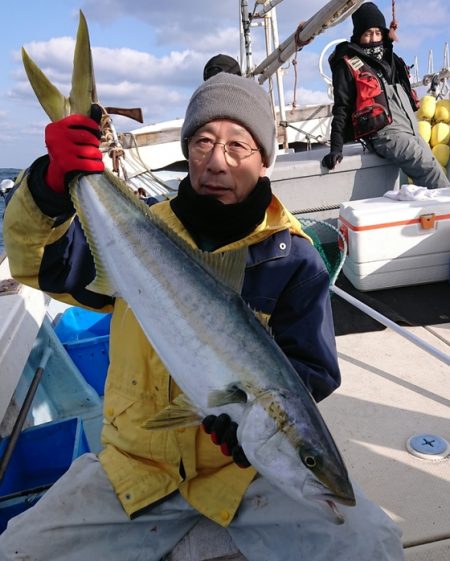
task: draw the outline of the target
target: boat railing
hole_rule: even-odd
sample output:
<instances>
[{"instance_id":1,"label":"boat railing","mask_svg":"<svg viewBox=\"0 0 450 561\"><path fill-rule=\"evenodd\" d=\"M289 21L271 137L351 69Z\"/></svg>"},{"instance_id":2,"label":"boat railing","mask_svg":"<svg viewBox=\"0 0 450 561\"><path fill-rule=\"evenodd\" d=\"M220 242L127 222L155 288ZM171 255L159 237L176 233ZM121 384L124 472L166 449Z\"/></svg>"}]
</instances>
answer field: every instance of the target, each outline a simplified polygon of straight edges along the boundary
<instances>
[{"instance_id":1,"label":"boat railing","mask_svg":"<svg viewBox=\"0 0 450 561\"><path fill-rule=\"evenodd\" d=\"M416 57L412 68L413 72L412 85L413 88L417 88L423 86L428 86L428 93L438 98L443 98L447 96L450 90L448 85L448 81L450 78L450 63L449 46L447 42L444 45L443 59L442 68L438 71L434 71L434 58L432 50L429 50L427 72L420 78L420 74L418 58Z\"/></svg>"}]
</instances>

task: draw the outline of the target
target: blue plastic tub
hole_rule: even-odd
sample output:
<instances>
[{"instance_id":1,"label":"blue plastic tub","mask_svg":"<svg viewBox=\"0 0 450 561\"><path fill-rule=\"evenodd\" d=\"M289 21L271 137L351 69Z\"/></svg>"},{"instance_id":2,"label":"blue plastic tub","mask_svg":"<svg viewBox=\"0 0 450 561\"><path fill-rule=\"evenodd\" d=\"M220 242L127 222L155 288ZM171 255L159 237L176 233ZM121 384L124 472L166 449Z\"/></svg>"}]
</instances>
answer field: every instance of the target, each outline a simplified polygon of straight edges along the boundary
<instances>
[{"instance_id":1,"label":"blue plastic tub","mask_svg":"<svg viewBox=\"0 0 450 561\"><path fill-rule=\"evenodd\" d=\"M53 421L24 430L21 434L12 455L5 475L0 485L0 534L6 528L8 520L33 506L59 477L65 473L73 461L82 454L90 451L84 430L81 418L77 417L72 417L61 420ZM8 438L0 442L0 457L2 457L6 449Z\"/></svg>"},{"instance_id":2,"label":"blue plastic tub","mask_svg":"<svg viewBox=\"0 0 450 561\"><path fill-rule=\"evenodd\" d=\"M101 397L104 393L104 387L109 361L109 335L111 314L105 314L82 309L73 306L65 311L55 327L55 331L73 361L89 384L93 387Z\"/></svg>"}]
</instances>

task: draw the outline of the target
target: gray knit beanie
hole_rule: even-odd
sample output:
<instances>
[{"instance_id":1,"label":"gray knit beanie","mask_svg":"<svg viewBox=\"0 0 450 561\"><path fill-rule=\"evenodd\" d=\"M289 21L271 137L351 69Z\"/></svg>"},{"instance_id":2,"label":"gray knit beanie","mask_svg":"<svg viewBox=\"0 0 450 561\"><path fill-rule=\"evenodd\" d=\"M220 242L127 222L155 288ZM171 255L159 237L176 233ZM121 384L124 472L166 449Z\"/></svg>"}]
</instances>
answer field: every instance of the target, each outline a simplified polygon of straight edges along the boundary
<instances>
[{"instance_id":1,"label":"gray knit beanie","mask_svg":"<svg viewBox=\"0 0 450 561\"><path fill-rule=\"evenodd\" d=\"M188 158L188 144L187 139L191 137L199 127L213 120L220 119L229 119L237 122L246 128L251 134L262 151L267 168L273 163L275 156L275 137L276 133L274 119L269 98L262 86L252 79L222 72L206 80L193 94L188 105L183 125L181 131L181 143L184 156Z\"/></svg>"}]
</instances>

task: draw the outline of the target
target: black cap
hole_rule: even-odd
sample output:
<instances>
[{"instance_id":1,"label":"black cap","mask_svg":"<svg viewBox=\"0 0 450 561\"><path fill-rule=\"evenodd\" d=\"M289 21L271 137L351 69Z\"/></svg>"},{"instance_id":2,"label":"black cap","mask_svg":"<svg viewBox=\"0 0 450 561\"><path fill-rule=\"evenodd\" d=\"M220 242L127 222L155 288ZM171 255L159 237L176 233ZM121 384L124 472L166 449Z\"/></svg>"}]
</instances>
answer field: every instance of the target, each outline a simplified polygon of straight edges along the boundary
<instances>
[{"instance_id":1,"label":"black cap","mask_svg":"<svg viewBox=\"0 0 450 561\"><path fill-rule=\"evenodd\" d=\"M352 15L353 25L354 25L352 38L351 39L352 42L358 43L362 35L370 28L379 28L383 31L388 32L384 15L374 3L370 2L366 2L359 7Z\"/></svg>"},{"instance_id":2,"label":"black cap","mask_svg":"<svg viewBox=\"0 0 450 561\"><path fill-rule=\"evenodd\" d=\"M206 80L217 74L221 72L225 72L241 76L241 69L238 62L233 58L225 54L218 54L211 58L206 64L204 68L203 75L203 79Z\"/></svg>"}]
</instances>

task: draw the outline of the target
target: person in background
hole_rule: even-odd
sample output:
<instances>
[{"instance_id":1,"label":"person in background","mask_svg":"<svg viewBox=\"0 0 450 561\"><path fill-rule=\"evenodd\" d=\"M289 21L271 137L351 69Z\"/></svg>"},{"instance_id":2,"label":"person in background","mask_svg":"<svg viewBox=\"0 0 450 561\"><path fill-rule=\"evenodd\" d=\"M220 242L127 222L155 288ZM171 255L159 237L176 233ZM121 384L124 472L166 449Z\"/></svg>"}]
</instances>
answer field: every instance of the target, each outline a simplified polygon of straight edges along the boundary
<instances>
[{"instance_id":1,"label":"person in background","mask_svg":"<svg viewBox=\"0 0 450 561\"><path fill-rule=\"evenodd\" d=\"M23 174L7 205L4 229L5 245L14 277L71 304L113 313L110 336L110 363L104 395L103 449L98 456L90 453L80 456L34 507L10 521L0 540L0 561L67 561L143 559L161 561L203 516L227 529L236 545L249 561L377 561L399 561L403 559L399 528L355 487L357 506L345 508L346 523L339 525L328 509L312 501L295 501L275 488L250 465L236 437L237 425L226 415L206 417L202 427L149 431L142 428L144 422L165 408L180 392L142 331L127 302L89 291L88 285L95 278L95 266L67 189L68 180L76 173L101 173L104 169L99 145L100 129L95 119L80 115L72 115L46 126L45 137L48 154L38 159ZM275 157L275 128L269 97L263 88L252 80L222 71L204 82L191 96L181 133L182 149L190 168L174 199L151 205L150 210L188 243L204 251L227 252L246 245L249 252L241 298L268 324L275 339L317 402L324 399L341 384L330 303L328 274L322 260L299 224L272 192L266 171Z\"/></svg>"},{"instance_id":2,"label":"person in background","mask_svg":"<svg viewBox=\"0 0 450 561\"><path fill-rule=\"evenodd\" d=\"M1 195L5 196L14 186L14 181L10 179L5 179L0 182L0 195Z\"/></svg>"},{"instance_id":3,"label":"person in background","mask_svg":"<svg viewBox=\"0 0 450 561\"><path fill-rule=\"evenodd\" d=\"M403 60L393 52L393 43L383 15L373 2L365 2L352 15L354 28L350 42L340 43L330 57L329 61L332 72L334 94L333 117L331 127L331 151L322 159L322 165L331 170L343 159L343 143L349 140L363 140L369 148L380 156L399 166L415 185L431 188L449 187L450 183L427 143L419 136L415 112L418 106L417 98L410 84L408 69Z\"/></svg>"},{"instance_id":4,"label":"person in background","mask_svg":"<svg viewBox=\"0 0 450 561\"><path fill-rule=\"evenodd\" d=\"M237 60L230 56L225 54L218 54L209 59L204 68L203 74L203 78L205 81L215 75L221 72L225 72L241 76L242 74L240 66Z\"/></svg>"}]
</instances>

